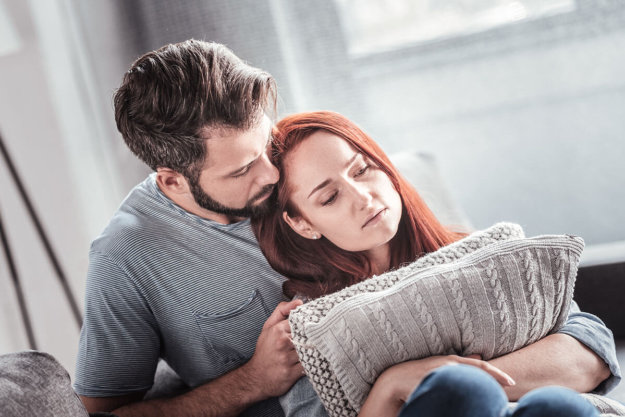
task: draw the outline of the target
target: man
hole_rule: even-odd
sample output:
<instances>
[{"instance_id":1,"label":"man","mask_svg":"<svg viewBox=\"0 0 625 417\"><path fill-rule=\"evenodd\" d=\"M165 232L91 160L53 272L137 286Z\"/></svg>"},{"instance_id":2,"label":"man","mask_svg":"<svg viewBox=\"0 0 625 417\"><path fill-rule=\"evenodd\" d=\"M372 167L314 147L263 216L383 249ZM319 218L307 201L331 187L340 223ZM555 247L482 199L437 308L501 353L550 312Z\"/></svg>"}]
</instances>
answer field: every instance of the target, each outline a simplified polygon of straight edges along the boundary
<instances>
[{"instance_id":1,"label":"man","mask_svg":"<svg viewBox=\"0 0 625 417\"><path fill-rule=\"evenodd\" d=\"M156 172L132 190L100 237L92 243L86 293L85 319L78 354L75 389L90 412L112 410L119 416L175 416L282 415L274 397L284 394L303 373L289 337L288 314L300 301L284 302L281 290L283 278L269 268L252 233L248 217L268 209L267 200L279 175L268 156L276 94L275 82L267 73L246 65L222 45L188 40L144 55L133 64L115 95L116 122L128 147ZM500 360L501 367L516 379L519 390L529 388L529 381L558 382L558 373L570 378L570 364L560 358L574 359L582 370L578 387L592 389L611 374L605 362L613 363L614 344L605 327L581 316L577 328L594 329L583 341L574 330L568 332L585 344L564 333ZM192 390L175 398L142 401L142 397L151 386L158 359L163 357ZM303 382L302 391L292 390L284 398L290 414L316 415L319 405ZM606 330L597 347L591 343L597 328Z\"/></svg>"},{"instance_id":2,"label":"man","mask_svg":"<svg viewBox=\"0 0 625 417\"><path fill-rule=\"evenodd\" d=\"M271 141L272 123L267 115L274 111L276 90L272 76L245 64L222 45L188 41L148 53L134 63L114 97L117 126L130 149L156 172L131 192L100 237L92 243L86 294L85 321L81 334L75 388L89 411L108 411L139 400L150 387L159 357L165 358L187 384L198 388L171 401L144 402L115 412L119 415L237 415L254 403L283 394L303 372L289 338L288 313L301 302L282 303L281 285L284 280L268 266L250 229L248 216L267 209L267 199L278 179L277 169L271 164L266 150ZM260 409L280 410L276 401L254 410L255 415L262 415Z\"/></svg>"}]
</instances>

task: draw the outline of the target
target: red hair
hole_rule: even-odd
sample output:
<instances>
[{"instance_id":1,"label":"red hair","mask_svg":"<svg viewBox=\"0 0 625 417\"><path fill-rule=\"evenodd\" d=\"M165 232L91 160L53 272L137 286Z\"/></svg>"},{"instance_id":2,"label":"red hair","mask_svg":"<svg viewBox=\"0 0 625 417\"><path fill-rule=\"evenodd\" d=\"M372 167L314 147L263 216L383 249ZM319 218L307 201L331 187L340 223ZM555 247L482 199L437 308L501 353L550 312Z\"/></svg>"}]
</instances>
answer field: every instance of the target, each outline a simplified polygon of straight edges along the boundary
<instances>
[{"instance_id":1,"label":"red hair","mask_svg":"<svg viewBox=\"0 0 625 417\"><path fill-rule=\"evenodd\" d=\"M282 119L276 126L272 148L273 162L283 174L285 157L313 133L322 129L342 138L378 166L390 179L401 198L403 209L397 233L390 242L391 254L390 268L395 269L441 247L459 239L463 235L451 231L442 226L415 190L396 169L379 146L353 122L338 113L323 111L295 114ZM283 219L284 210L293 218L301 214L290 200L290 191L284 174L280 176L275 197L275 209L265 216L251 221L261 249L270 264L274 269L288 278L282 290L289 296L300 294L313 298L334 292L370 277L373 273L370 261L364 252L349 252L338 247L325 238L314 240L307 239L294 232Z\"/></svg>"}]
</instances>

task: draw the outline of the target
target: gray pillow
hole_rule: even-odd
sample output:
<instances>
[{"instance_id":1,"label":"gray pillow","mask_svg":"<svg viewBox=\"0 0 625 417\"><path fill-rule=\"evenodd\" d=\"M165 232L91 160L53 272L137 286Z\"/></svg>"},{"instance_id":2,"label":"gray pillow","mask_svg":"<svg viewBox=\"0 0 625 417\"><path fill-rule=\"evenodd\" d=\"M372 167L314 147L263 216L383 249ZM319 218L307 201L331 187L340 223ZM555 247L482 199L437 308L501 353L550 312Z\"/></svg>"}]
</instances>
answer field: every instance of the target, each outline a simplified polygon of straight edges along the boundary
<instances>
[{"instance_id":1,"label":"gray pillow","mask_svg":"<svg viewBox=\"0 0 625 417\"><path fill-rule=\"evenodd\" d=\"M290 320L294 342L305 370L330 415L355 415L366 398L371 385L382 371L394 363L433 355L455 353L465 355L477 352L487 359L515 350L540 338L564 324L572 295L577 263L583 246L582 239L566 236L550 236L524 240L519 226L508 224L499 224L421 258L408 266L308 303L291 313Z\"/></svg>"},{"instance_id":2,"label":"gray pillow","mask_svg":"<svg viewBox=\"0 0 625 417\"><path fill-rule=\"evenodd\" d=\"M34 351L24 351L0 355L0 416L50 416L89 417L88 413L78 396L71 387L70 378L67 372L57 360L47 353Z\"/></svg>"}]
</instances>

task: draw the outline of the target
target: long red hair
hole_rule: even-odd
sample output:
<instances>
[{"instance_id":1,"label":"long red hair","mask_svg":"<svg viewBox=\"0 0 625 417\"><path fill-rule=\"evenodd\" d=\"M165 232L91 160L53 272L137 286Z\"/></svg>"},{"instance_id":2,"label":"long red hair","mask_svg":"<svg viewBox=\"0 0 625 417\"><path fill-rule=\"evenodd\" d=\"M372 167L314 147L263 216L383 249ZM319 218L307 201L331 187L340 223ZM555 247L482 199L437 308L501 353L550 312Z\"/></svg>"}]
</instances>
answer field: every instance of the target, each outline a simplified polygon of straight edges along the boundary
<instances>
[{"instance_id":1,"label":"long red hair","mask_svg":"<svg viewBox=\"0 0 625 417\"><path fill-rule=\"evenodd\" d=\"M391 270L413 261L419 257L459 239L463 235L451 231L442 226L415 190L396 169L382 150L371 138L354 123L340 114L326 111L295 114L284 118L276 125L272 147L273 162L282 174L277 185L277 192L274 196L275 207L264 217L253 219L252 224L261 249L270 264L274 269L288 278L283 287L286 296L301 294L312 298L331 293L370 277L373 273L370 261L364 252L349 252L338 247L325 238L314 240L307 239L294 232L281 216L285 210L292 218L301 214L290 200L290 191L284 173L284 161L289 153L316 131L321 129L341 137L375 164L389 177L401 198L403 209L397 233L390 242L391 254Z\"/></svg>"}]
</instances>

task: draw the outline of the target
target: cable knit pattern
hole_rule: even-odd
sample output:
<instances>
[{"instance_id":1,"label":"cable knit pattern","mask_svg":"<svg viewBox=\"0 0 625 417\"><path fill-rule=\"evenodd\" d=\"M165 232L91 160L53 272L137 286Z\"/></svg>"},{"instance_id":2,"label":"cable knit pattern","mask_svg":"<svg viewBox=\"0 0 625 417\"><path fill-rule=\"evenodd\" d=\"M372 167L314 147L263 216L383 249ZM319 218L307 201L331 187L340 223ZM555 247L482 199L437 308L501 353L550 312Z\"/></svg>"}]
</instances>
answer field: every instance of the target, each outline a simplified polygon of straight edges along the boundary
<instances>
[{"instance_id":1,"label":"cable knit pattern","mask_svg":"<svg viewBox=\"0 0 625 417\"><path fill-rule=\"evenodd\" d=\"M383 333L385 340L390 346L389 353L394 356L395 362L401 362L408 359L409 355L405 347L399 338L395 330L392 322L388 319L384 310L378 308L370 309L370 314L374 317L377 322L378 328L383 330Z\"/></svg>"},{"instance_id":2,"label":"cable knit pattern","mask_svg":"<svg viewBox=\"0 0 625 417\"><path fill-rule=\"evenodd\" d=\"M561 300L564 294L564 290L566 271L567 264L566 259L568 254L562 252L558 252L554 254L552 252L552 256L555 260L554 270L556 270L556 295L557 299L556 304L561 306Z\"/></svg>"},{"instance_id":3,"label":"cable knit pattern","mask_svg":"<svg viewBox=\"0 0 625 417\"><path fill-rule=\"evenodd\" d=\"M343 338L342 346L347 350L349 357L355 361L354 363L361 371L361 373L365 379L370 384L374 384L376 376L371 366L371 364L364 352L361 348L358 340L352 333L351 329L343 318L339 322L335 336L339 338Z\"/></svg>"},{"instance_id":4,"label":"cable knit pattern","mask_svg":"<svg viewBox=\"0 0 625 417\"><path fill-rule=\"evenodd\" d=\"M477 353L487 360L533 342L561 326L566 319L573 289L577 263L584 243L580 238L568 236L545 236L525 240L520 226L501 223L420 258L412 264L309 302L291 312L289 319L294 343L305 370L330 416L356 416L375 379L384 369L400 361L453 352L465 355ZM549 320L536 332L530 324L536 312L538 323ZM542 300L536 309L532 304L532 293L535 301ZM542 288L552 288L550 293L542 292ZM551 281L544 287L542 281Z\"/></svg>"},{"instance_id":5,"label":"cable knit pattern","mask_svg":"<svg viewBox=\"0 0 625 417\"><path fill-rule=\"evenodd\" d=\"M496 333L498 336L497 345L495 346L502 347L507 346L509 337L510 330L509 326L510 318L507 309L508 308L507 303L508 300L505 293L502 288L497 269L494 261L490 259L482 265L488 281L487 281L491 288L494 305L492 309L493 315L500 330ZM499 353L502 352L495 350Z\"/></svg>"},{"instance_id":6,"label":"cable knit pattern","mask_svg":"<svg viewBox=\"0 0 625 417\"><path fill-rule=\"evenodd\" d=\"M462 355L467 355L467 352L474 351L475 349L473 342L475 338L472 322L465 298L459 279L457 279L455 275L451 275L447 276L443 275L443 279L450 282L450 288L453 298L453 304L457 312L461 335L461 344L464 348L462 350Z\"/></svg>"},{"instance_id":7,"label":"cable knit pattern","mask_svg":"<svg viewBox=\"0 0 625 417\"><path fill-rule=\"evenodd\" d=\"M530 332L530 339L535 339L540 329L540 325L539 321L540 317L540 308L539 304L541 295L537 287L535 277L536 270L533 260L532 254L528 251L521 252L522 265L524 269L524 277L527 283L527 288L528 288L531 313ZM558 275L555 273L554 277Z\"/></svg>"}]
</instances>

